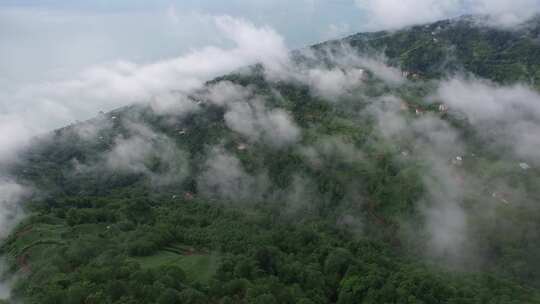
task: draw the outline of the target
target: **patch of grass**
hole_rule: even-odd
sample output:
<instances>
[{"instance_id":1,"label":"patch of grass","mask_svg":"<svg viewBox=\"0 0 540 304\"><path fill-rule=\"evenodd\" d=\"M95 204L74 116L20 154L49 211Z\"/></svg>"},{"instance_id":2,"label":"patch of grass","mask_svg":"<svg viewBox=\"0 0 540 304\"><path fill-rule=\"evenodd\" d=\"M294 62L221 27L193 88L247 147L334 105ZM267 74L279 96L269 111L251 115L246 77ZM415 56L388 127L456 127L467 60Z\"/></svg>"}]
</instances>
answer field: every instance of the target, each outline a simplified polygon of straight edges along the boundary
<instances>
[{"instance_id":1,"label":"patch of grass","mask_svg":"<svg viewBox=\"0 0 540 304\"><path fill-rule=\"evenodd\" d=\"M188 279L196 282L205 283L209 281L209 280L216 272L220 262L220 257L217 253L203 254L181 255L168 250L162 250L153 256L134 258L141 266L141 267L146 269L151 268L157 268L163 266L174 265L180 267L186 272Z\"/></svg>"},{"instance_id":2,"label":"patch of grass","mask_svg":"<svg viewBox=\"0 0 540 304\"><path fill-rule=\"evenodd\" d=\"M7 249L10 254L15 255L21 254L30 248L37 245L49 243L62 243L62 234L67 230L60 225L40 224L35 224L33 225L29 225L21 229L16 233L14 235L11 242L7 245Z\"/></svg>"}]
</instances>

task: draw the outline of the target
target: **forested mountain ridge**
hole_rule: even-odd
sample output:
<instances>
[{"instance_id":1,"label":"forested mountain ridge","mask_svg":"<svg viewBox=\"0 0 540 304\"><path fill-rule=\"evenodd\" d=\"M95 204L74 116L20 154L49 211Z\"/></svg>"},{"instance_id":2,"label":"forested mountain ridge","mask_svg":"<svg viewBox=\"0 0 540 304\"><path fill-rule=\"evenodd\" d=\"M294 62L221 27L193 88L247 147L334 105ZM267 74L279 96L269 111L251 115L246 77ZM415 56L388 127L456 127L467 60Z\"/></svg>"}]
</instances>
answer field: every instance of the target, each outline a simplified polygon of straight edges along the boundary
<instances>
[{"instance_id":1,"label":"forested mountain ridge","mask_svg":"<svg viewBox=\"0 0 540 304\"><path fill-rule=\"evenodd\" d=\"M540 303L539 166L534 130L539 130L538 87L540 61L539 24L535 19L517 29L495 29L469 17L389 32L358 34L339 41L327 42L296 53L290 68L255 66L212 80L199 90L186 94L171 92L176 103L154 101L122 108L38 138L9 170L18 183L35 190L23 204L26 216L1 246L7 265L6 278L15 274L11 301L29 303Z\"/></svg>"},{"instance_id":2,"label":"forested mountain ridge","mask_svg":"<svg viewBox=\"0 0 540 304\"><path fill-rule=\"evenodd\" d=\"M518 27L510 28L498 28L487 25L488 21L483 18L475 16L467 16L454 19L441 21L430 24L417 26L393 32L360 33L332 43L341 43L345 42L364 52L382 53L391 60L390 62L398 65L405 71L429 78L445 76L453 72L469 72L481 77L495 81L509 83L519 81L524 81L538 87L540 77L538 73L540 66L540 54L538 49L540 26L540 17L536 17ZM328 43L324 43L318 46L323 46Z\"/></svg>"}]
</instances>

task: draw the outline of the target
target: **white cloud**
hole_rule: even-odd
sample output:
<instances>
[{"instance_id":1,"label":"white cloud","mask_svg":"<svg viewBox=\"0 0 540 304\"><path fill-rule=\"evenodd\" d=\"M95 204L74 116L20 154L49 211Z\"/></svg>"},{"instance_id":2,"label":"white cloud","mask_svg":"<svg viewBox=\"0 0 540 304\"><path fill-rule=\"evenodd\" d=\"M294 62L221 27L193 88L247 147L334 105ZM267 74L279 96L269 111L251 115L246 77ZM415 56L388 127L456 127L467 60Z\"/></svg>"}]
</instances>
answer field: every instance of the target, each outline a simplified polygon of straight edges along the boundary
<instances>
[{"instance_id":1,"label":"white cloud","mask_svg":"<svg viewBox=\"0 0 540 304\"><path fill-rule=\"evenodd\" d=\"M248 101L231 103L228 107L229 108L225 116L225 122L230 129L246 136L253 141L261 140L278 148L290 144L294 143L300 138L300 130L293 122L289 114L283 110L279 109L275 109L269 110L265 108L264 101L259 99L253 99Z\"/></svg>"},{"instance_id":2,"label":"white cloud","mask_svg":"<svg viewBox=\"0 0 540 304\"><path fill-rule=\"evenodd\" d=\"M97 162L80 164L77 160L73 160L76 173L101 172L109 172L133 174L141 174L149 178L152 184L156 186L178 184L188 175L189 170L187 153L179 149L174 142L170 138L163 134L156 132L144 125L133 121L123 120L123 125L129 133L128 135L120 135L115 138L112 145L108 151L103 154Z\"/></svg>"},{"instance_id":3,"label":"white cloud","mask_svg":"<svg viewBox=\"0 0 540 304\"><path fill-rule=\"evenodd\" d=\"M384 63L384 59L377 59L364 57L359 59L359 64L360 64L370 70L377 77L384 81L388 84L393 85L398 85L402 84L407 80L403 76L402 71L398 68L393 67L388 65Z\"/></svg>"},{"instance_id":4,"label":"white cloud","mask_svg":"<svg viewBox=\"0 0 540 304\"><path fill-rule=\"evenodd\" d=\"M0 240L3 240L9 233L14 226L22 218L22 211L19 205L21 199L28 193L28 189L11 180L4 180L0 180Z\"/></svg>"},{"instance_id":5,"label":"white cloud","mask_svg":"<svg viewBox=\"0 0 540 304\"><path fill-rule=\"evenodd\" d=\"M296 142L300 136L300 130L294 122L292 117L285 110L277 108L273 109L268 109L264 98L256 95L251 87L244 87L228 81L221 81L209 86L194 96L197 98L222 107L226 110L224 117L226 125L232 130L245 136L251 141L262 141L275 147L279 148Z\"/></svg>"},{"instance_id":6,"label":"white cloud","mask_svg":"<svg viewBox=\"0 0 540 304\"><path fill-rule=\"evenodd\" d=\"M430 22L458 16L464 14L472 14L491 15L490 23L499 26L512 26L524 21L540 11L540 0L423 0L355 0L357 6L367 15L371 29L397 29L406 26Z\"/></svg>"},{"instance_id":7,"label":"white cloud","mask_svg":"<svg viewBox=\"0 0 540 304\"><path fill-rule=\"evenodd\" d=\"M11 288L14 282L13 278L1 278L0 281L0 300L6 300L10 298L11 294ZM6 263L3 258L1 259L0 260L0 274L3 274L8 273L8 267Z\"/></svg>"},{"instance_id":8,"label":"white cloud","mask_svg":"<svg viewBox=\"0 0 540 304\"><path fill-rule=\"evenodd\" d=\"M340 23L336 24L332 23L328 25L328 27L323 31L322 36L324 40L341 38L340 37L351 33L351 26L347 23Z\"/></svg>"},{"instance_id":9,"label":"white cloud","mask_svg":"<svg viewBox=\"0 0 540 304\"><path fill-rule=\"evenodd\" d=\"M465 114L471 124L479 131L481 136L485 136L499 144L512 148L517 156L540 165L540 107L540 94L524 85L504 86L499 86L490 82L473 79L463 79L455 78L442 83L437 91L437 98L449 105L451 109L457 110Z\"/></svg>"},{"instance_id":10,"label":"white cloud","mask_svg":"<svg viewBox=\"0 0 540 304\"><path fill-rule=\"evenodd\" d=\"M168 109L172 102L170 92L175 91L187 92L201 86L206 80L256 62L261 62L276 71L288 57L288 52L283 40L276 32L267 27L258 27L246 21L225 16L214 18L216 26L225 39L231 42L232 46L228 48L223 48L211 46L192 51L180 57L147 64L140 64L124 61L87 68L73 79L38 83L21 86L13 90L0 93L0 133L12 135L1 140L0 160L12 156L12 151L28 140L28 137L69 123L74 120L88 118L95 115L100 110L108 110L135 102L149 102L154 96L154 106L161 101L165 102L164 108ZM180 98L178 102L186 101Z\"/></svg>"},{"instance_id":11,"label":"white cloud","mask_svg":"<svg viewBox=\"0 0 540 304\"><path fill-rule=\"evenodd\" d=\"M249 175L243 168L238 158L228 153L221 148L215 147L210 152L205 164L205 168L198 178L198 186L203 195L214 198L236 202L249 202L254 203L261 199L269 183L265 174L261 174L256 176Z\"/></svg>"},{"instance_id":12,"label":"white cloud","mask_svg":"<svg viewBox=\"0 0 540 304\"><path fill-rule=\"evenodd\" d=\"M485 81L473 79L464 79L454 78L441 84L438 91L438 97L452 106L466 113L471 122L476 124L485 121L496 119L512 120L524 117L528 115L532 115L540 118L540 94L523 85L507 86L501 86Z\"/></svg>"},{"instance_id":13,"label":"white cloud","mask_svg":"<svg viewBox=\"0 0 540 304\"><path fill-rule=\"evenodd\" d=\"M353 89L361 84L363 79L364 73L362 69L355 68L344 70L338 68L330 69L315 68L307 71L308 83L314 90L315 94L331 100L335 100L338 97L349 92Z\"/></svg>"},{"instance_id":14,"label":"white cloud","mask_svg":"<svg viewBox=\"0 0 540 304\"><path fill-rule=\"evenodd\" d=\"M425 218L423 230L416 232L426 234L426 250L422 253L428 256L433 257L450 264L457 265L471 257L472 253L469 251L470 237L468 230L467 214L462 205L467 188L459 181L463 173L449 161L459 155L463 155L465 149L456 130L445 121L432 114L427 114L411 119L401 107L403 101L395 96L385 96L378 99L368 108L368 112L375 118L379 130L383 136L389 143L409 152L408 159L423 163L422 182L425 187L425 194L417 203L418 209ZM422 239L415 235L410 236L415 240Z\"/></svg>"},{"instance_id":15,"label":"white cloud","mask_svg":"<svg viewBox=\"0 0 540 304\"><path fill-rule=\"evenodd\" d=\"M230 103L235 102L248 100L253 93L250 89L233 83L228 81L220 81L220 82L210 85L206 91L202 92L200 97L211 102L212 103L221 106L225 106Z\"/></svg>"},{"instance_id":16,"label":"white cloud","mask_svg":"<svg viewBox=\"0 0 540 304\"><path fill-rule=\"evenodd\" d=\"M445 17L452 16L459 12L460 5L462 1L456 0L356 0L356 4L365 12L370 22L372 28L377 28L394 29L409 25L433 21L445 18Z\"/></svg>"},{"instance_id":17,"label":"white cloud","mask_svg":"<svg viewBox=\"0 0 540 304\"><path fill-rule=\"evenodd\" d=\"M512 26L518 24L540 12L540 0L469 0L472 12L478 14L487 14L492 16L490 23L495 26Z\"/></svg>"},{"instance_id":18,"label":"white cloud","mask_svg":"<svg viewBox=\"0 0 540 304\"><path fill-rule=\"evenodd\" d=\"M365 56L346 43L335 44L337 45L326 46L315 51L312 49L304 49L298 54L304 59L297 62L291 62L287 67L280 70L280 74L272 73L266 75L269 81L274 81L279 80L297 82L308 85L313 94L325 98L330 101L336 101L340 97L349 95L362 86L367 75L367 71L390 86L398 86L404 83L406 80L402 72L399 68L393 67L386 64L386 59L383 55Z\"/></svg>"}]
</instances>

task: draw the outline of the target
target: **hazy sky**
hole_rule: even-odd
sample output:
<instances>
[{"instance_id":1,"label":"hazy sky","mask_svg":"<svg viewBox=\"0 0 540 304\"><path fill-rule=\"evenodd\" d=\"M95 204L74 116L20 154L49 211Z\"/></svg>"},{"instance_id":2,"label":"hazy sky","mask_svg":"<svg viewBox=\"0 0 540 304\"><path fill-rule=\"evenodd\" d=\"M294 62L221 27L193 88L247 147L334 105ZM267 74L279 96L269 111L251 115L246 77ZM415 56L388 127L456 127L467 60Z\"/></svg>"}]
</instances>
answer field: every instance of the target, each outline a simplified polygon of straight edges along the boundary
<instances>
[{"instance_id":1,"label":"hazy sky","mask_svg":"<svg viewBox=\"0 0 540 304\"><path fill-rule=\"evenodd\" d=\"M267 24L283 36L288 47L295 48L360 31L396 28L407 25L471 13L491 13L500 15L505 22L514 22L539 10L540 0L306 0L114 0L0 0L0 84L10 81L37 80L64 75L88 65L119 60L126 60L142 63L173 57L192 49L208 45L225 45L209 16L227 15L248 20L259 26Z\"/></svg>"},{"instance_id":2,"label":"hazy sky","mask_svg":"<svg viewBox=\"0 0 540 304\"><path fill-rule=\"evenodd\" d=\"M142 63L176 56L191 49L209 45L220 45L224 43L208 16L226 15L246 19L258 25L269 25L284 37L289 47L296 48L325 39L339 37L361 29L363 22L362 14L352 0L278 0L274 1L262 0L183 0L173 1L157 0L153 1L123 0L110 1L86 0L71 1L49 0L0 0L0 67L0 78L16 79L41 78L46 70L49 78L52 68L58 74L61 69L79 68L85 65L117 60L128 60ZM27 73L31 65L33 72Z\"/></svg>"}]
</instances>

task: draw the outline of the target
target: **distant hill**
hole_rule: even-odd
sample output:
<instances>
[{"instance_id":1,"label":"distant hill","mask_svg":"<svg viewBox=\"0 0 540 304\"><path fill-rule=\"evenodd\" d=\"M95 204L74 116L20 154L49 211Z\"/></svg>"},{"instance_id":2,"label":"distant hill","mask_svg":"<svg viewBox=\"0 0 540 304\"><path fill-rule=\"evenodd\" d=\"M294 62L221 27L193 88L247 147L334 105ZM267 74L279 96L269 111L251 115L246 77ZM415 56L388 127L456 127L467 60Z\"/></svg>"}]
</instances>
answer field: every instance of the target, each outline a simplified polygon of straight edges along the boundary
<instances>
[{"instance_id":1,"label":"distant hill","mask_svg":"<svg viewBox=\"0 0 540 304\"><path fill-rule=\"evenodd\" d=\"M383 53L395 64L412 73L417 73L428 78L439 77L454 72L469 72L481 77L504 83L523 81L530 83L538 87L540 80L540 17L536 17L516 28L506 29L483 25L487 21L482 18L474 16L467 16L454 19L441 21L429 24L416 26L393 32L358 33L342 40L329 42L331 44L346 42L362 52ZM315 47L327 46L327 42Z\"/></svg>"}]
</instances>

